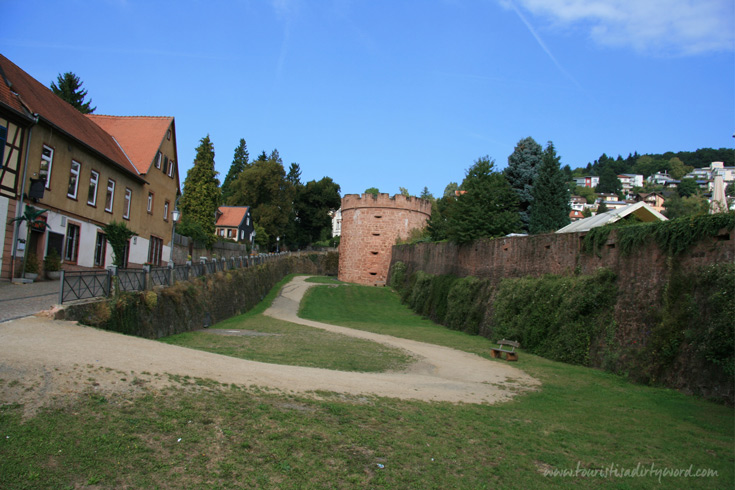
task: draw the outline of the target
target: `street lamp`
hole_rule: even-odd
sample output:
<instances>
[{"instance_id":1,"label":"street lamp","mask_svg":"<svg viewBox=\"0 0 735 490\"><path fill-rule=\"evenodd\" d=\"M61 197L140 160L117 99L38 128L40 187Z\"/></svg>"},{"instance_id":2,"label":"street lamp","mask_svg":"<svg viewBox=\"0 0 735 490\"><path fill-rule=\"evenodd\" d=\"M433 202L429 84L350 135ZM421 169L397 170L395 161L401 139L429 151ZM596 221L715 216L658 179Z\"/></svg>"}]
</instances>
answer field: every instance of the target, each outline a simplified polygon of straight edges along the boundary
<instances>
[{"instance_id":1,"label":"street lamp","mask_svg":"<svg viewBox=\"0 0 735 490\"><path fill-rule=\"evenodd\" d=\"M280 237L277 237L277 252L275 253L279 253L279 245Z\"/></svg>"},{"instance_id":2,"label":"street lamp","mask_svg":"<svg viewBox=\"0 0 735 490\"><path fill-rule=\"evenodd\" d=\"M171 269L174 267L173 257L175 245L175 231L176 223L180 216L180 212L176 206L172 212L173 227L172 230L172 235L170 251L170 259L168 265Z\"/></svg>"}]
</instances>

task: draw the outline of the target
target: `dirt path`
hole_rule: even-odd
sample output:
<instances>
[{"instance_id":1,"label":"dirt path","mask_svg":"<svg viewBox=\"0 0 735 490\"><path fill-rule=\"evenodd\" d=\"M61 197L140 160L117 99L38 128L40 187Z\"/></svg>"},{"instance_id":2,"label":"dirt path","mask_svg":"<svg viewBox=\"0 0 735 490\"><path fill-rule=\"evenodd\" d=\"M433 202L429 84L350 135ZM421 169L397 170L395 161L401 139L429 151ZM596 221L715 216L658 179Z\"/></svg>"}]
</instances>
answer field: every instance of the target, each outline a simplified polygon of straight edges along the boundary
<instances>
[{"instance_id":1,"label":"dirt path","mask_svg":"<svg viewBox=\"0 0 735 490\"><path fill-rule=\"evenodd\" d=\"M513 366L443 347L304 320L296 316L300 299L311 284L298 277L286 286L265 314L281 319L377 342L406 350L419 360L406 372L356 373L254 362L175 346L41 317L29 317L0 324L0 403L25 403L27 413L53 401L88 390L133 394L138 391L161 388L172 382L171 378L187 376L214 380L221 383L262 387L301 394L322 390L360 396L373 395L418 400L475 403L496 403L538 385L538 381Z\"/></svg>"}]
</instances>

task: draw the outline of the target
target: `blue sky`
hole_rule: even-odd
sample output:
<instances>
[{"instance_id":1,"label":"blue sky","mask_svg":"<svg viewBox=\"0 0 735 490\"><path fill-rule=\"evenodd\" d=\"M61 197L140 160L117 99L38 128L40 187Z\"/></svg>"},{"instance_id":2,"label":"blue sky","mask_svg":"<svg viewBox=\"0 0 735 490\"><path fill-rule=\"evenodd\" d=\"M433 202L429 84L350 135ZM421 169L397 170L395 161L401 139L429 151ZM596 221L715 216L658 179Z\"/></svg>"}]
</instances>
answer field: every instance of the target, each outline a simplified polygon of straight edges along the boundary
<instances>
[{"instance_id":1,"label":"blue sky","mask_svg":"<svg viewBox=\"0 0 735 490\"><path fill-rule=\"evenodd\" d=\"M450 181L461 182L468 167L480 156L489 155L502 170L517 141L529 135L543 145L553 140L563 164L579 167L605 153L612 155L733 147L735 126L735 1L723 0L167 0L0 0L0 52L46 86L60 73L71 71L81 77L99 114L175 116L182 184L200 139L209 133L216 149L216 168L224 179L240 138L246 139L251 158L277 148L286 165L300 163L303 182L328 176L341 186L342 193L360 193L370 186L394 195L403 186L416 195L426 186L438 197Z\"/></svg>"}]
</instances>

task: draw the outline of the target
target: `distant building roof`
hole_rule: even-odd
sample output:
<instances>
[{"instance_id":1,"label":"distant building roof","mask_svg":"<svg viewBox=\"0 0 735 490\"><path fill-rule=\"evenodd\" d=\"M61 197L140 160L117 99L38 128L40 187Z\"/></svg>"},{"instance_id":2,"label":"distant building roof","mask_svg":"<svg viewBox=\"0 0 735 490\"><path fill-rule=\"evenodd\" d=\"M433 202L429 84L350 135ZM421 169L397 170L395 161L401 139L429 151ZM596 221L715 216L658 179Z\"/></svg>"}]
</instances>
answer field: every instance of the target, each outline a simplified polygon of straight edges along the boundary
<instances>
[{"instance_id":1,"label":"distant building roof","mask_svg":"<svg viewBox=\"0 0 735 490\"><path fill-rule=\"evenodd\" d=\"M643 202L639 202L624 207L597 214L597 215L574 222L560 229L555 233L564 233L583 232L597 227L616 222L632 214L643 222L664 221L668 219L666 217Z\"/></svg>"},{"instance_id":2,"label":"distant building roof","mask_svg":"<svg viewBox=\"0 0 735 490\"><path fill-rule=\"evenodd\" d=\"M248 206L222 206L218 208L219 215L214 226L227 227L232 227L236 228L240 226L245 218L246 215L249 208Z\"/></svg>"}]
</instances>

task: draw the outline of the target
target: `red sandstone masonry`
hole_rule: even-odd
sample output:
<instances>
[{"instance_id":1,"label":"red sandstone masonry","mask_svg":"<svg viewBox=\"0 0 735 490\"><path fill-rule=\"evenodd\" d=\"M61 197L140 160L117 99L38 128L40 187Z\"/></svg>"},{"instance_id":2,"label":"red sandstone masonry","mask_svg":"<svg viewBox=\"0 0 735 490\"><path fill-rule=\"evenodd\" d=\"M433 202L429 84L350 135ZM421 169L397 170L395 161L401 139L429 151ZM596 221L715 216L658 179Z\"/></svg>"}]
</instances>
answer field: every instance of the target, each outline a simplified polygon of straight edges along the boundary
<instances>
[{"instance_id":1,"label":"red sandstone masonry","mask_svg":"<svg viewBox=\"0 0 735 490\"><path fill-rule=\"evenodd\" d=\"M449 274L461 277L472 276L489 279L495 288L503 278L539 277L545 274L570 275L576 273L591 274L601 267L609 268L617 275L618 297L614 313L616 328L614 341L621 350L618 367L622 371L627 370L628 363L637 355L636 348L644 342L647 334L659 321L656 315L661 308L664 289L672 273L671 260L652 242L640 247L636 252L623 257L616 242L616 231L612 230L599 255L581 253L581 243L584 233L553 234L480 240L461 246L451 242L393 246L392 263L399 261L407 265L407 275L419 270L436 275ZM682 355L676 362L676 367L661 383L688 393L696 393L717 398L732 399L735 388L729 380L713 380L707 373L708 369L697 356ZM677 266L686 271L714 264L726 264L735 261L735 232L723 230L717 237L705 239L676 258ZM592 365L600 367L603 363L604 345L593 345L590 353ZM493 338L486 324L493 312L488 308L485 321L480 327L480 335Z\"/></svg>"},{"instance_id":2,"label":"red sandstone masonry","mask_svg":"<svg viewBox=\"0 0 735 490\"><path fill-rule=\"evenodd\" d=\"M399 195L391 197L387 194L365 194L361 195L352 194L342 197L342 232L339 250L340 254L339 265L339 279L342 281L368 285L385 285L391 260L391 250L397 238L406 239L413 229L424 227L431 214L431 203L427 200Z\"/></svg>"}]
</instances>

